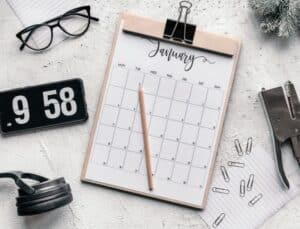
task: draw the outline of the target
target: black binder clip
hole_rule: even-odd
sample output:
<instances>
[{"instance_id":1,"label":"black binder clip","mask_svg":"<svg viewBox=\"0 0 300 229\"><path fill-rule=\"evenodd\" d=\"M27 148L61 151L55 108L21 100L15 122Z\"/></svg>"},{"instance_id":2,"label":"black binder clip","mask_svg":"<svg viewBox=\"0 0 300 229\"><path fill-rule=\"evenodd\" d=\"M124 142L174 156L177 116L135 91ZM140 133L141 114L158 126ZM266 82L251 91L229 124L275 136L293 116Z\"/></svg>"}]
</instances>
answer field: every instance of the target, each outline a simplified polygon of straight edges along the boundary
<instances>
[{"instance_id":1,"label":"black binder clip","mask_svg":"<svg viewBox=\"0 0 300 229\"><path fill-rule=\"evenodd\" d=\"M281 87L277 87L269 90L262 89L260 96L265 112L267 118L269 122L270 129L271 129L274 147L274 151L281 180L285 187L289 189L289 182L285 174L282 162L282 158L281 145L284 143L288 143L292 146L292 150L295 157L300 166L300 105L294 85L289 81L285 84L285 88Z\"/></svg>"},{"instance_id":2,"label":"black binder clip","mask_svg":"<svg viewBox=\"0 0 300 229\"><path fill-rule=\"evenodd\" d=\"M187 23L187 19L188 15L191 11L192 3L188 1L181 1L179 4L179 15L177 21L171 19L167 19L166 25L164 30L164 34L163 37L167 39L171 39L191 44L193 43L194 36L196 29L196 25L188 24ZM184 15L184 22L180 22L182 15Z\"/></svg>"}]
</instances>

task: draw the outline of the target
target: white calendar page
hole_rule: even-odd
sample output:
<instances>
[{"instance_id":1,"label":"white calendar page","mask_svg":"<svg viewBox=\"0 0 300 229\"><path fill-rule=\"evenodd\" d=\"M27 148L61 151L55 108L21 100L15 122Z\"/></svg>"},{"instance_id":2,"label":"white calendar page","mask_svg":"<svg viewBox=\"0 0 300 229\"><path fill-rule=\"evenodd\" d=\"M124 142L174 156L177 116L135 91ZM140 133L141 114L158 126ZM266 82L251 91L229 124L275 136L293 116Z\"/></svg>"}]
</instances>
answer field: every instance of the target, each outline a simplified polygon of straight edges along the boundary
<instances>
[{"instance_id":1,"label":"white calendar page","mask_svg":"<svg viewBox=\"0 0 300 229\"><path fill-rule=\"evenodd\" d=\"M222 127L222 117L225 107L225 96L228 92L234 62L232 57L177 45L153 39L145 38L126 33L120 28L105 90L99 118L96 125L96 131L92 140L92 146L84 179L112 187L178 203L201 208L205 195L213 161L213 154L216 150L217 144L216 138ZM138 99L138 90L139 84L143 85L145 92L145 97L153 173L154 187L153 192L148 190L141 123Z\"/></svg>"}]
</instances>

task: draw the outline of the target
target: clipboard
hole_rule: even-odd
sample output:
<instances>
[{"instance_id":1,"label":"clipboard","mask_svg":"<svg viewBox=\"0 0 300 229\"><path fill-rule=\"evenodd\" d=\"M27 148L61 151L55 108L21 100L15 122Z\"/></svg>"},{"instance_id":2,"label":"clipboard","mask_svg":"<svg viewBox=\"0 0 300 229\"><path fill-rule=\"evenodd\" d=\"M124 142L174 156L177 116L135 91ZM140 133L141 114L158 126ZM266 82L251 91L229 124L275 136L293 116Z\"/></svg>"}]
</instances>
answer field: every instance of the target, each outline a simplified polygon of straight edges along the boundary
<instances>
[{"instance_id":1,"label":"clipboard","mask_svg":"<svg viewBox=\"0 0 300 229\"><path fill-rule=\"evenodd\" d=\"M187 16L190 11L191 4L186 1L181 1L179 11L179 16L177 20L168 19L166 23L127 13L122 14L118 23L110 57L108 63L93 127L92 128L86 156L83 167L81 177L81 181L92 183L141 195L200 209L205 207L212 176L226 111L237 65L241 44L238 40L196 29L195 25L187 24ZM101 144L101 132L104 139L110 133L106 123L101 128L105 111L109 114L106 118L110 124L110 128L114 128L115 135L120 121L109 121L113 118L112 109L121 109L123 102L110 105L105 109L110 93L113 100L117 95L110 91L114 77L119 77L127 66L123 63L115 62L114 58L120 48L120 35L133 39L138 38L163 42L163 44L175 45L184 49L191 49L207 53L218 60L223 58L228 63L226 81L221 99L222 104L215 108L218 112L217 126L202 128L215 133L209 140L205 132L201 133L202 127L200 122L194 124L198 127L198 140L191 140L190 144L194 149L190 161L185 161L188 156L184 155L178 162L178 167L189 167L187 174L192 182L181 176L181 172L175 174L177 167L177 158L180 154L179 150L180 146L177 146L176 156L168 160L175 163L172 168L173 174L163 176L161 171L153 172L153 177L159 177L155 181L156 185L153 191L147 190L147 181L142 154L143 149L136 152L130 149L130 145L119 145L121 141L124 137L117 141L118 136L111 140L105 140ZM213 106L216 100L212 95L218 95L223 86L215 85L206 90L206 97L211 97L209 104ZM198 156L199 167L193 165L197 149L208 152L206 164L201 164L202 156ZM168 161L160 158L162 154L158 153L152 157L157 157L158 163L154 167L166 172L167 164L161 164ZM137 157L137 153L141 153L141 159L139 165L134 165L127 157ZM206 64L204 69L211 67L214 62L203 56L200 63ZM144 80L147 75L156 77L161 73L151 70L142 73ZM123 77L130 77L130 71L137 72L144 71L139 66L134 69L129 69ZM171 74L165 74L165 77L160 77L158 81L171 79L177 82ZM183 103L190 103L194 92L199 94L200 90L190 90L190 98ZM206 86L205 82L199 80L192 88ZM119 128L134 133L134 122L132 126ZM165 133L152 138L166 140L168 133ZM203 147L197 143L199 139L205 144L211 140L211 145ZM203 170L203 179L201 184L197 184L199 171L199 181ZM138 113L138 107L127 108L134 112ZM173 142L181 144L180 138L174 138ZM219 73L211 74L211 78L218 78ZM187 77L182 77L180 82L187 83ZM127 171L125 167L127 158L130 163ZM118 78L115 84L120 84L123 78ZM184 192L189 185L192 187L190 191ZM178 123L182 121L184 129L185 121L183 117ZM184 14L184 22L179 21ZM191 70L185 66L184 72ZM189 143L182 143L187 148ZM160 146L161 150L164 146L164 142ZM155 115L149 111L149 116ZM137 166L130 172L131 167ZM183 51L180 55L187 55ZM198 102L196 96L193 101ZM119 146L113 148L114 143ZM208 106L207 110L214 109ZM205 122L210 124L210 119ZM138 48L132 52L138 52ZM199 77L205 80L205 76ZM154 107L152 112L156 112Z\"/></svg>"}]
</instances>

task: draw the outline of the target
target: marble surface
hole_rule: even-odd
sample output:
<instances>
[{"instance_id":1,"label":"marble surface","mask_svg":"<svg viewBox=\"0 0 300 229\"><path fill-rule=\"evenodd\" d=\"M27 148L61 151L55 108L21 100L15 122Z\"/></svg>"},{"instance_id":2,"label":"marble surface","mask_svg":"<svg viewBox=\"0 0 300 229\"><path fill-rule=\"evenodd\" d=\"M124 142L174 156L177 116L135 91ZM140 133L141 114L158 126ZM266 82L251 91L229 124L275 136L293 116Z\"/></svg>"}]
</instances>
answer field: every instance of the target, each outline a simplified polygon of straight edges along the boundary
<instances>
[{"instance_id":1,"label":"marble surface","mask_svg":"<svg viewBox=\"0 0 300 229\"><path fill-rule=\"evenodd\" d=\"M14 35L23 27L5 1L0 0L0 90L77 77L84 79L90 117L86 124L40 131L6 138L0 137L0 171L16 169L35 172L51 177L65 176L72 186L75 201L67 207L43 215L23 218L17 216L15 205L16 187L6 180L0 180L0 228L18 229L61 228L65 229L76 228L84 229L105 228L208 228L199 216L198 211L101 187L81 183L79 178L100 90L117 18L121 11L128 11L162 20L177 16L177 1L143 0L90 0L81 2L92 5L92 14L100 18L99 24L93 24L86 35L78 39L66 41L44 53L19 52L19 42ZM291 79L300 88L300 47L299 36L286 41L262 35L259 30L257 21L244 0L206 0L204 1L194 1L194 6L190 20L209 31L240 37L243 45L238 69L231 97L217 160L217 164L234 154L232 150L233 139L237 137L244 141L251 135L254 139L255 144L260 144L271 153L272 148L267 125L257 94L261 87L271 88ZM265 229L284 228L300 228L300 196L292 201L266 222L261 228Z\"/></svg>"}]
</instances>

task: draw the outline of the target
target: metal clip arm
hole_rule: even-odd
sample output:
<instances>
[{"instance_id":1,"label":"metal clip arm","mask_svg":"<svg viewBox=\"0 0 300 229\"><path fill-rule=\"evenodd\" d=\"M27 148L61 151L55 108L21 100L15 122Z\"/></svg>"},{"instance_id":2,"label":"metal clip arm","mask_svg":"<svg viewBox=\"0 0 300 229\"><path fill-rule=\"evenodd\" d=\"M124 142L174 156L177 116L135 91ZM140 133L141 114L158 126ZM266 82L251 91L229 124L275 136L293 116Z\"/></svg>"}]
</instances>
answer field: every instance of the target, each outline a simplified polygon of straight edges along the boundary
<instances>
[{"instance_id":1,"label":"metal clip arm","mask_svg":"<svg viewBox=\"0 0 300 229\"><path fill-rule=\"evenodd\" d=\"M196 25L187 24L187 20L188 16L191 11L192 3L188 1L184 0L186 1L182 1L179 3L179 7L178 9L179 13L178 17L176 21L174 20L169 19L167 20L164 32L164 38L171 39L184 42L191 44L193 43L193 40L196 29ZM182 19L183 16L183 21Z\"/></svg>"},{"instance_id":2,"label":"metal clip arm","mask_svg":"<svg viewBox=\"0 0 300 229\"><path fill-rule=\"evenodd\" d=\"M276 139L275 135L273 133L273 139L275 154L277 166L279 174L280 174L280 178L284 186L289 189L290 185L285 173L283 165L282 156L281 146L280 142Z\"/></svg>"}]
</instances>

